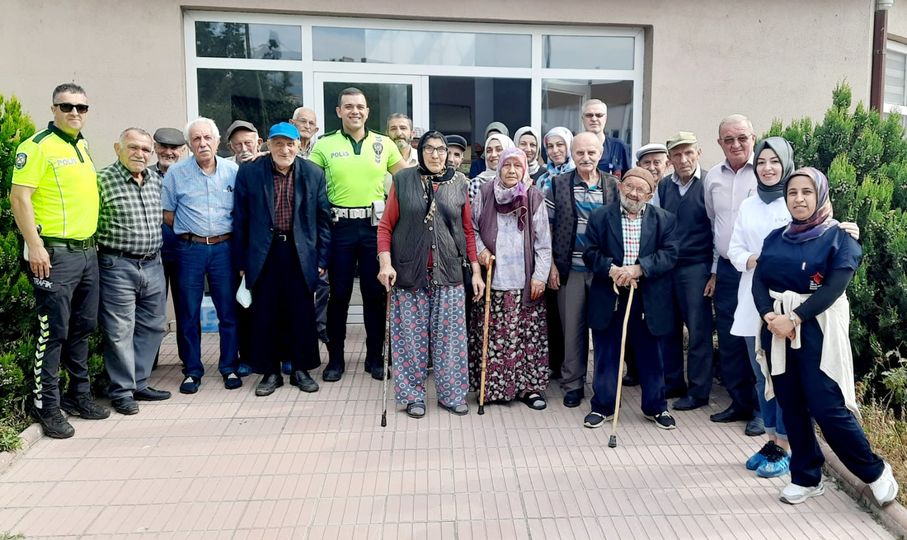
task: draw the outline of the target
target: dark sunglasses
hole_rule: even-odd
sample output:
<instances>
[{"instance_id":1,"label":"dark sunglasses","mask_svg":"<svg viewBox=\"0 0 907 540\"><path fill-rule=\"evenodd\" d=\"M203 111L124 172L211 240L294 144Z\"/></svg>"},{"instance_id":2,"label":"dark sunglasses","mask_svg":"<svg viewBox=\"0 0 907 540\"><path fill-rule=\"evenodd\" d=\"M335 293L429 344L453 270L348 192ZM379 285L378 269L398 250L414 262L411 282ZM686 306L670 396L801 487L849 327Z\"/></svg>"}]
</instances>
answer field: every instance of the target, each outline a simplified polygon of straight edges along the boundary
<instances>
[{"instance_id":1,"label":"dark sunglasses","mask_svg":"<svg viewBox=\"0 0 907 540\"><path fill-rule=\"evenodd\" d=\"M84 114L88 112L90 106L86 104L58 103L53 105L59 108L62 112L66 113L70 113L74 108L80 114Z\"/></svg>"}]
</instances>

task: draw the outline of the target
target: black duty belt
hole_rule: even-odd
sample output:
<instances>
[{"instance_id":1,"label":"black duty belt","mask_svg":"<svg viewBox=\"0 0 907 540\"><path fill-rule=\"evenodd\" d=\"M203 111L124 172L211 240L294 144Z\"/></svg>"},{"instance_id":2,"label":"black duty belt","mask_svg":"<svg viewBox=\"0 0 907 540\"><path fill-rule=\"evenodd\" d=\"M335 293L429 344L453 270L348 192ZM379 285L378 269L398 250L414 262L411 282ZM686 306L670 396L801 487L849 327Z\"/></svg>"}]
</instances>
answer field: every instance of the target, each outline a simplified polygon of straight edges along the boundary
<instances>
[{"instance_id":1,"label":"black duty belt","mask_svg":"<svg viewBox=\"0 0 907 540\"><path fill-rule=\"evenodd\" d=\"M41 236L45 247L65 247L74 250L79 250L84 251L96 246L96 241L93 236L83 240L58 238L54 237L47 237Z\"/></svg>"}]
</instances>

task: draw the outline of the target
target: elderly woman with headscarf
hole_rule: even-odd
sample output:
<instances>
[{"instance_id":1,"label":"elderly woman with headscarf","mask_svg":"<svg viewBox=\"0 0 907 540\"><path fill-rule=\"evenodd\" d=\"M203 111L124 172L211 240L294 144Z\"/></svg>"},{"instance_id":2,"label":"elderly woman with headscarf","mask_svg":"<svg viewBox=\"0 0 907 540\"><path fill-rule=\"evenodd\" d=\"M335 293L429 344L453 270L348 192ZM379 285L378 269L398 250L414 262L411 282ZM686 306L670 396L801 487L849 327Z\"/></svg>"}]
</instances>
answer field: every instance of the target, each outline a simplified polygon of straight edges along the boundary
<instances>
[{"instance_id":1,"label":"elderly woman with headscarf","mask_svg":"<svg viewBox=\"0 0 907 540\"><path fill-rule=\"evenodd\" d=\"M790 457L786 431L777 399L765 399L766 379L756 359L755 338L761 326L761 320L753 299L752 289L753 273L765 239L771 231L789 224L792 218L783 195L785 184L794 167L792 146L782 137L769 137L759 142L755 148L755 172L757 183L757 194L741 202L728 250L729 261L742 273L738 291L738 301L731 333L745 338L752 368L756 376L757 396L769 441L756 453L747 460L746 466L760 477L771 478L788 474ZM840 227L855 238L859 238L859 229L854 223L842 223Z\"/></svg>"},{"instance_id":2,"label":"elderly woman with headscarf","mask_svg":"<svg viewBox=\"0 0 907 540\"><path fill-rule=\"evenodd\" d=\"M494 133L487 138L484 148L484 159L486 164L486 168L470 181L469 189L470 201L474 201L482 185L494 179L496 175L499 159L503 151L514 147L513 141L506 135L499 133Z\"/></svg>"},{"instance_id":3,"label":"elderly woman with headscarf","mask_svg":"<svg viewBox=\"0 0 907 540\"><path fill-rule=\"evenodd\" d=\"M518 129L515 133L514 144L524 152L527 158L528 174L533 184L546 172L546 168L541 167L539 161L540 138L536 130L529 126L525 126Z\"/></svg>"},{"instance_id":4,"label":"elderly woman with headscarf","mask_svg":"<svg viewBox=\"0 0 907 540\"><path fill-rule=\"evenodd\" d=\"M542 394L548 385L548 350L545 305L542 299L551 262L548 217L542 194L537 188L531 186L525 152L517 148L509 148L501 154L494 180L483 185L474 202L473 211L476 235L476 246L481 264L487 266L492 255L495 259L491 283L490 314L485 390L486 401L505 402L517 399L536 411L548 406ZM483 300L475 302L470 329L470 367L472 388L480 387L485 304Z\"/></svg>"},{"instance_id":5,"label":"elderly woman with headscarf","mask_svg":"<svg viewBox=\"0 0 907 540\"><path fill-rule=\"evenodd\" d=\"M430 131L421 138L417 147L419 167L404 169L395 174L384 213L378 227L379 280L391 294L391 351L397 404L405 405L408 416L420 418L426 414L425 386L430 358L433 363L439 405L455 415L467 415L466 395L469 385L467 367L468 362L462 266L468 262L473 268L472 287L478 297L484 290L477 262L471 210L467 192L467 178L446 165L447 146L444 136L436 131Z\"/></svg>"},{"instance_id":6,"label":"elderly woman with headscarf","mask_svg":"<svg viewBox=\"0 0 907 540\"><path fill-rule=\"evenodd\" d=\"M791 448L790 470L791 482L780 493L781 502L796 504L824 493L821 469L824 459L816 439L813 419L831 448L851 473L869 485L876 500L883 505L895 499L898 489L890 466L874 453L858 421L859 411L856 403L849 329L849 305L845 292L859 265L862 254L861 246L834 221L827 177L810 166L794 171L785 184L784 198L793 221L767 235L756 263L752 290L756 308L764 323L755 346L765 354L759 361L770 376L766 397L776 396L780 405Z\"/></svg>"},{"instance_id":7,"label":"elderly woman with headscarf","mask_svg":"<svg viewBox=\"0 0 907 540\"><path fill-rule=\"evenodd\" d=\"M536 180L536 186L544 193L549 187L553 178L559 175L567 173L575 169L572 154L573 133L565 127L555 127L548 131L543 140L547 156L547 161L544 173Z\"/></svg>"}]
</instances>

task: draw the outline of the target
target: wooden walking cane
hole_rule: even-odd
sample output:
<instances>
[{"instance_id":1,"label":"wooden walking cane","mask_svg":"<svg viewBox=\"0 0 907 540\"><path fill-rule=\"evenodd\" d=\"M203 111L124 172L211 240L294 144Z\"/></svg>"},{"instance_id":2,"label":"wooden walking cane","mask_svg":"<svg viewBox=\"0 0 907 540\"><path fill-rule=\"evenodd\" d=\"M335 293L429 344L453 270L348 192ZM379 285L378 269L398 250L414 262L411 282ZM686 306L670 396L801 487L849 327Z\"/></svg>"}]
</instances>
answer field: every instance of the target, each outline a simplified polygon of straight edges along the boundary
<instances>
[{"instance_id":1,"label":"wooden walking cane","mask_svg":"<svg viewBox=\"0 0 907 540\"><path fill-rule=\"evenodd\" d=\"M389 365L391 360L390 355L390 336L391 314L391 292L387 291L386 311L384 345L383 355L384 359L383 366L383 392L382 397L383 411L380 423L380 427L386 427L387 423L386 419L387 413L387 390L389 375L388 376Z\"/></svg>"},{"instance_id":2,"label":"wooden walking cane","mask_svg":"<svg viewBox=\"0 0 907 540\"><path fill-rule=\"evenodd\" d=\"M488 351L490 306L492 270L495 258L492 254L489 259L486 273L485 288L484 322L483 331L483 340L479 403L478 414L484 415L485 388Z\"/></svg>"},{"instance_id":3,"label":"wooden walking cane","mask_svg":"<svg viewBox=\"0 0 907 540\"><path fill-rule=\"evenodd\" d=\"M617 438L616 434L617 430L621 399L622 383L628 324L630 316L634 294L636 286L635 283L631 283L627 305L623 321L620 352L619 364L617 372L617 387L612 425L612 429L608 444L611 449L617 447ZM616 285L614 285L615 292L619 295Z\"/></svg>"}]
</instances>

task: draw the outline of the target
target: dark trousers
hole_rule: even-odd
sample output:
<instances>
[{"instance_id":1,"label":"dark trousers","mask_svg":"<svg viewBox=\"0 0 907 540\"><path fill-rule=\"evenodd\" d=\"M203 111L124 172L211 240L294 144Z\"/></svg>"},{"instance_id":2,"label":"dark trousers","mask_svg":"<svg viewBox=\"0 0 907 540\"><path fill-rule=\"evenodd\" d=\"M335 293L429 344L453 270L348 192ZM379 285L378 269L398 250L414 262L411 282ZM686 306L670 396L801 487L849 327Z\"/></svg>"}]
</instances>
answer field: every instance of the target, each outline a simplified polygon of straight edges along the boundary
<instances>
[{"instance_id":1,"label":"dark trousers","mask_svg":"<svg viewBox=\"0 0 907 540\"><path fill-rule=\"evenodd\" d=\"M673 272L674 301L679 315L674 331L663 340L662 346L664 357L666 387L673 390L687 388L687 395L699 400L709 399L712 381L712 332L713 331L711 300L702 294L711 275L708 263L695 263L676 267ZM689 337L686 364L686 382L684 375L684 363L682 343L682 325L686 325Z\"/></svg>"},{"instance_id":2,"label":"dark trousers","mask_svg":"<svg viewBox=\"0 0 907 540\"><path fill-rule=\"evenodd\" d=\"M178 244L178 266L177 279L178 291L175 298L177 305L177 325L181 330L176 337L182 346L180 354L184 365L183 372L186 376L203 377L204 369L201 359L201 331L200 314L206 275L209 287L209 291L217 313L220 339L219 373L225 374L235 371L238 350L235 294L239 282L233 268L230 249L230 240L211 245L182 240Z\"/></svg>"},{"instance_id":3,"label":"dark trousers","mask_svg":"<svg viewBox=\"0 0 907 540\"><path fill-rule=\"evenodd\" d=\"M327 309L329 298L330 285L328 279L328 275L326 271L323 276L319 276L315 291L315 311L316 325L319 337L323 340L327 342Z\"/></svg>"},{"instance_id":4,"label":"dark trousers","mask_svg":"<svg viewBox=\"0 0 907 540\"><path fill-rule=\"evenodd\" d=\"M163 251L162 253L162 260L165 284L164 283L165 300L165 304L167 295L173 294L173 301L174 311L178 321L179 317L177 310L178 303L176 300L177 285L176 280L177 267L178 265L174 255L170 254L168 259L163 259ZM181 328L177 324L177 341L178 355L182 360L183 356L182 344L179 336L181 335ZM160 351L158 350L153 364L153 368L157 367L159 360Z\"/></svg>"},{"instance_id":5,"label":"dark trousers","mask_svg":"<svg viewBox=\"0 0 907 540\"><path fill-rule=\"evenodd\" d=\"M289 359L294 371L316 369L320 364L315 323L314 294L308 287L304 278L292 236L283 241L275 237L262 270L252 290L252 303L249 309L252 350L251 358L254 371L263 375L280 374L282 359Z\"/></svg>"},{"instance_id":6,"label":"dark trousers","mask_svg":"<svg viewBox=\"0 0 907 540\"><path fill-rule=\"evenodd\" d=\"M564 332L558 307L557 294L556 290L545 288L546 315L548 328L549 356L549 366L552 373L560 377L564 359Z\"/></svg>"},{"instance_id":7,"label":"dark trousers","mask_svg":"<svg viewBox=\"0 0 907 540\"><path fill-rule=\"evenodd\" d=\"M881 477L884 465L882 459L873 452L858 421L850 410L846 408L841 390L834 381L819 369L823 340L823 334L816 321L812 320L802 324L799 329L801 333L801 348L797 350L791 349L789 341L786 352L786 369L784 374L772 376L775 394L780 406L791 449L790 469L792 483L809 487L818 485L821 480L821 468L825 460L817 443L812 418L817 423L830 447L852 473L867 484ZM761 336L769 365L771 365L771 334L765 328Z\"/></svg>"},{"instance_id":8,"label":"dark trousers","mask_svg":"<svg viewBox=\"0 0 907 540\"><path fill-rule=\"evenodd\" d=\"M758 411L758 403L755 393L755 376L749 362L749 357L744 337L731 335L730 331L734 318L737 302L740 274L727 259L719 258L715 294L715 308L719 345L720 370L722 381L732 400L732 406L742 411Z\"/></svg>"},{"instance_id":9,"label":"dark trousers","mask_svg":"<svg viewBox=\"0 0 907 540\"><path fill-rule=\"evenodd\" d=\"M377 259L377 228L371 225L369 219L341 219L332 225L331 249L329 265L330 279L330 296L328 301L327 318L329 368L345 370L344 346L347 320L355 273L358 266L360 287L363 303L363 314L366 333L366 349L365 368L382 365L385 324L386 291L377 279L379 266Z\"/></svg>"},{"instance_id":10,"label":"dark trousers","mask_svg":"<svg viewBox=\"0 0 907 540\"><path fill-rule=\"evenodd\" d=\"M631 343L636 353L637 370L642 392L641 403L643 414L653 416L667 410L663 365L659 347L660 337L652 335L643 316L644 311L642 293L637 288L631 308L627 331L627 346ZM591 410L606 416L612 415L614 410L620 355L623 322L627 306L628 293L622 288L617 310L606 330L592 330L594 349L594 366L592 386L594 394L591 400Z\"/></svg>"},{"instance_id":11,"label":"dark trousers","mask_svg":"<svg viewBox=\"0 0 907 540\"><path fill-rule=\"evenodd\" d=\"M34 372L35 370L34 404L37 409L52 410L60 406L59 373L61 366L67 371L69 378L68 393L75 395L88 394L90 390L88 363L88 339L96 327L99 301L99 275L96 249L76 250L65 247L47 247L51 265L50 276L42 280L29 272L35 296L38 325Z\"/></svg>"}]
</instances>

